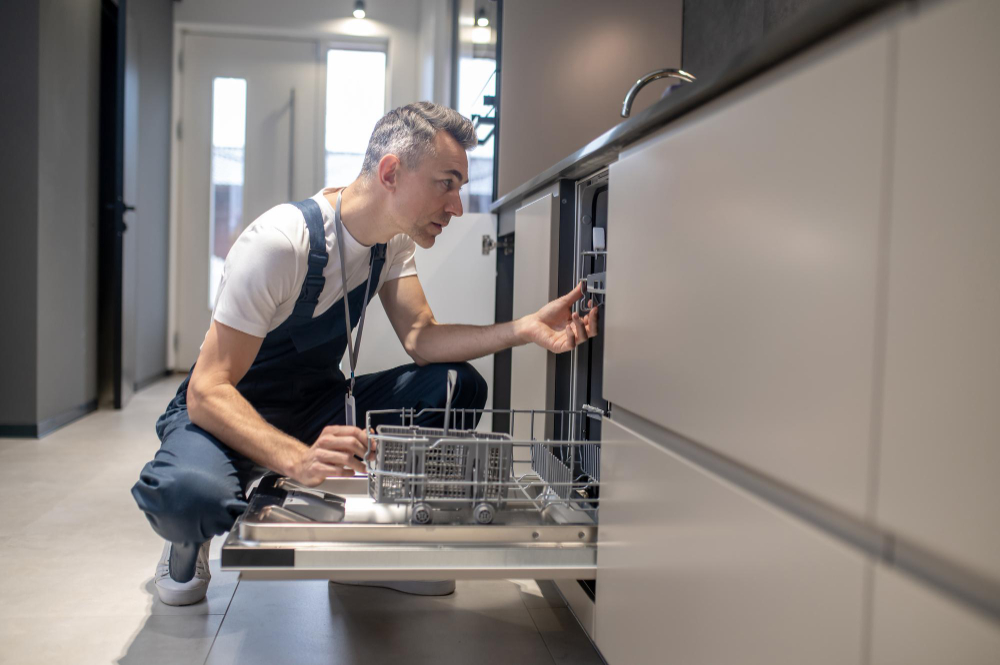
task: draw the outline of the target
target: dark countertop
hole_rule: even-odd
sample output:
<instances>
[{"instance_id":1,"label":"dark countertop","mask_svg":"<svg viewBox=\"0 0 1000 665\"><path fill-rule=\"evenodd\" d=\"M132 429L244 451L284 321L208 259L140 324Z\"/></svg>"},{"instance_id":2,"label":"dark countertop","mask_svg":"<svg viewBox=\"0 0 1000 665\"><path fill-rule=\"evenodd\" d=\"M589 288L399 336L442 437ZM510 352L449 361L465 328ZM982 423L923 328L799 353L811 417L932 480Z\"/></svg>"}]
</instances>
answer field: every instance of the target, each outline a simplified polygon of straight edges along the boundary
<instances>
[{"instance_id":1,"label":"dark countertop","mask_svg":"<svg viewBox=\"0 0 1000 665\"><path fill-rule=\"evenodd\" d=\"M830 36L890 6L903 3L908 0L831 0L805 13L798 19L766 36L760 43L734 59L729 66L714 75L674 87L670 93L655 104L617 125L564 159L501 197L492 204L490 210L495 213L509 205L517 203L526 195L558 179L584 177L614 161L622 148L661 128L681 116L719 97L734 88Z\"/></svg>"}]
</instances>

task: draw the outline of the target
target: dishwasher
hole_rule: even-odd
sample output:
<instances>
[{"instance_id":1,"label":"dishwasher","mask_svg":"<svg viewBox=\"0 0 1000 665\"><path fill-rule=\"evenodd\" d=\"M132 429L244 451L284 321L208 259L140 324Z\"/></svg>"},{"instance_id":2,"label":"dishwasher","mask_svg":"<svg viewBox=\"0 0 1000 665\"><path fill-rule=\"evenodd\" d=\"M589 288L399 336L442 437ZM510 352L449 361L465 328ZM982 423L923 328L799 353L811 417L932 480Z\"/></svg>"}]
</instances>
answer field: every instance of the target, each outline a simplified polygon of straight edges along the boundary
<instances>
[{"instance_id":1,"label":"dishwasher","mask_svg":"<svg viewBox=\"0 0 1000 665\"><path fill-rule=\"evenodd\" d=\"M601 421L610 414L610 405L602 398L603 318L599 319L599 335L573 350L553 379L565 398L552 409L444 409L372 411L366 416L369 435L376 443L376 457L368 462L368 474L347 478L329 478L317 487L305 487L288 478L266 475L248 497L248 507L225 539L221 554L221 569L240 572L244 579L420 580L506 578L550 579L581 587L593 602L597 562ZM558 262L563 282L586 281L586 297L574 307L585 315L588 300L603 306L607 269L607 215L608 173L606 169L575 183L564 181L564 192L575 200L560 233L572 255ZM444 426L436 429L414 425L430 412L439 412ZM475 426L487 413L492 416L493 432Z\"/></svg>"}]
</instances>

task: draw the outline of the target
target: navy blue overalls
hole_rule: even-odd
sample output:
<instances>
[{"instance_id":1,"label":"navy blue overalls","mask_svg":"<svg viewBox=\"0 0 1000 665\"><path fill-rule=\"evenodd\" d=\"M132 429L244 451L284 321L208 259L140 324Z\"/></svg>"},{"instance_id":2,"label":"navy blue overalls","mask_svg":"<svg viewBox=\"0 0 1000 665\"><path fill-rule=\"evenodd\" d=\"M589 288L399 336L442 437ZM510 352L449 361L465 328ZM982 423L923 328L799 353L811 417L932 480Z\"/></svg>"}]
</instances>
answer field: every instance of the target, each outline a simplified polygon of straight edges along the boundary
<instances>
[{"instance_id":1,"label":"navy blue overalls","mask_svg":"<svg viewBox=\"0 0 1000 665\"><path fill-rule=\"evenodd\" d=\"M348 383L339 367L347 345L343 301L338 301L318 317L312 317L325 281L323 270L328 260L322 211L314 199L293 203L302 213L308 228L310 248L307 275L291 316L265 337L253 364L236 388L268 423L307 444L312 444L325 426L344 423L345 396ZM190 371L155 427L162 445L151 462L145 465L131 493L159 536L174 544L170 565L171 576L180 583L193 578L198 548L204 542L229 530L246 507L245 487L265 470L189 420L186 402ZM368 409L444 407L447 370L456 368L459 376L452 402L458 408L484 408L488 385L468 362L419 366L412 364L357 378L354 390L358 422L363 427ZM367 284L363 283L348 294L352 329L359 320ZM370 254L373 284L377 286L385 263L385 245L375 245ZM438 426L442 423L429 419L423 425ZM374 286L368 300L376 295Z\"/></svg>"}]
</instances>

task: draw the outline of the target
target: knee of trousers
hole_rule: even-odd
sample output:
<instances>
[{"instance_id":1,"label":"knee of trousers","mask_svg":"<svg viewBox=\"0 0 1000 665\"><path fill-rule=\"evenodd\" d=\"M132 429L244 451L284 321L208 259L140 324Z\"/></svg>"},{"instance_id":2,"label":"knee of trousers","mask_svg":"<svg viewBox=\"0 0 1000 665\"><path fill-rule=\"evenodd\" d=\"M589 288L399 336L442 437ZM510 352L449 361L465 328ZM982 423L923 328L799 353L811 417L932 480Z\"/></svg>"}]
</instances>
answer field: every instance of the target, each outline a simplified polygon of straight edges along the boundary
<instances>
[{"instance_id":1,"label":"knee of trousers","mask_svg":"<svg viewBox=\"0 0 1000 665\"><path fill-rule=\"evenodd\" d=\"M447 377L447 370L455 370L458 375L453 398L453 405L460 408L482 409L486 404L488 393L488 384L479 372L469 362L442 364L442 376Z\"/></svg>"},{"instance_id":2,"label":"knee of trousers","mask_svg":"<svg viewBox=\"0 0 1000 665\"><path fill-rule=\"evenodd\" d=\"M131 492L138 506L146 515L153 529L166 541L178 543L201 543L229 530L246 505L239 483L234 477L219 477L196 467L181 467L155 460L145 466Z\"/></svg>"}]
</instances>

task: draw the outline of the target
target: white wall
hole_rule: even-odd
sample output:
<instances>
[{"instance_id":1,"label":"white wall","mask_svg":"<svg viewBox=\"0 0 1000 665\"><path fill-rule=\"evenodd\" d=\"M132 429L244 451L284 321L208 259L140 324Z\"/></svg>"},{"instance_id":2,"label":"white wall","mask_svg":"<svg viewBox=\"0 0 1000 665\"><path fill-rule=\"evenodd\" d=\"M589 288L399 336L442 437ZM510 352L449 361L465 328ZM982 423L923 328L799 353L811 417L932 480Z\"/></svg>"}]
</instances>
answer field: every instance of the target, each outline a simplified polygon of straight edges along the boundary
<instances>
[{"instance_id":1,"label":"white wall","mask_svg":"<svg viewBox=\"0 0 1000 665\"><path fill-rule=\"evenodd\" d=\"M620 116L622 102L631 85L642 75L655 69L681 66L682 0L505 0L503 10L499 145L498 197L506 194L624 120ZM632 108L633 117L658 100L669 83L663 80L649 84L637 97Z\"/></svg>"},{"instance_id":2,"label":"white wall","mask_svg":"<svg viewBox=\"0 0 1000 665\"><path fill-rule=\"evenodd\" d=\"M421 0L417 55L419 62L420 99L451 106L450 94L452 70L451 56L453 12L450 0Z\"/></svg>"},{"instance_id":3,"label":"white wall","mask_svg":"<svg viewBox=\"0 0 1000 665\"><path fill-rule=\"evenodd\" d=\"M418 49L420 35L422 2L415 0L366 0L367 17L363 20L353 19L354 0L296 0L292 2L278 2L274 0L189 0L176 4L174 14L175 24L198 24L236 27L264 33L311 36L326 36L335 35L384 38L388 43L387 63L388 107L393 108L421 99L421 70ZM447 0L431 0L431 4Z\"/></svg>"}]
</instances>

